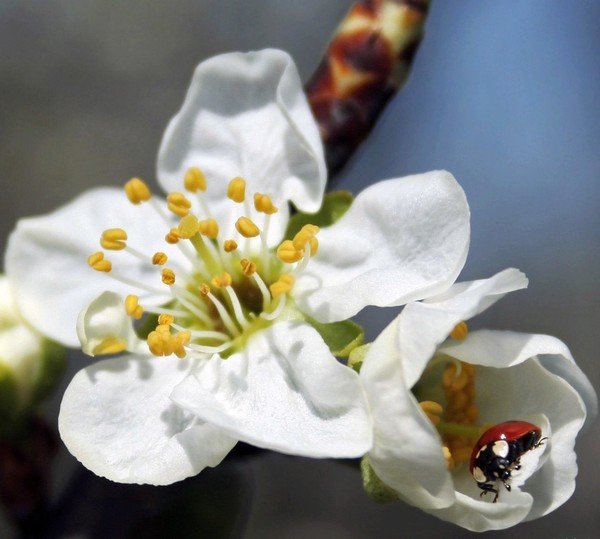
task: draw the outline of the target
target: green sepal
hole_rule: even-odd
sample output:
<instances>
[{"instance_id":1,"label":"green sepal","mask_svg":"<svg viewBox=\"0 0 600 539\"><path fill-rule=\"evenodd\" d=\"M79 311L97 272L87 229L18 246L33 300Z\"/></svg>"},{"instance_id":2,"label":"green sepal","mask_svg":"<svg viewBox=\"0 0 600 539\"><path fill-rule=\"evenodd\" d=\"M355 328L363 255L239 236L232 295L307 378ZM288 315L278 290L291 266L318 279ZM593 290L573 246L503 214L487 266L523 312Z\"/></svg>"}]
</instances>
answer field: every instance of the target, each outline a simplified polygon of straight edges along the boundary
<instances>
[{"instance_id":1,"label":"green sepal","mask_svg":"<svg viewBox=\"0 0 600 539\"><path fill-rule=\"evenodd\" d=\"M352 204L353 198L352 194L348 191L335 191L324 195L322 206L315 214L297 213L290 218L288 222L285 234L285 239L292 239L301 229L305 224L312 224L321 227L327 227L339 220Z\"/></svg>"},{"instance_id":2,"label":"green sepal","mask_svg":"<svg viewBox=\"0 0 600 539\"><path fill-rule=\"evenodd\" d=\"M367 456L364 456L361 460L361 474L363 482L363 488L370 498L377 502L384 503L399 500L398 493L386 484L377 476L370 463Z\"/></svg>"},{"instance_id":3,"label":"green sepal","mask_svg":"<svg viewBox=\"0 0 600 539\"><path fill-rule=\"evenodd\" d=\"M351 351L349 356L348 365L359 374L365 357L372 343L368 343L361 346L358 346Z\"/></svg>"},{"instance_id":4,"label":"green sepal","mask_svg":"<svg viewBox=\"0 0 600 539\"><path fill-rule=\"evenodd\" d=\"M311 318L306 315L306 321L314 327L321 336L330 349L333 355L340 357L348 357L352 351L363 343L364 339L364 331L362 327L351 320L347 320L330 323L320 323Z\"/></svg>"}]
</instances>

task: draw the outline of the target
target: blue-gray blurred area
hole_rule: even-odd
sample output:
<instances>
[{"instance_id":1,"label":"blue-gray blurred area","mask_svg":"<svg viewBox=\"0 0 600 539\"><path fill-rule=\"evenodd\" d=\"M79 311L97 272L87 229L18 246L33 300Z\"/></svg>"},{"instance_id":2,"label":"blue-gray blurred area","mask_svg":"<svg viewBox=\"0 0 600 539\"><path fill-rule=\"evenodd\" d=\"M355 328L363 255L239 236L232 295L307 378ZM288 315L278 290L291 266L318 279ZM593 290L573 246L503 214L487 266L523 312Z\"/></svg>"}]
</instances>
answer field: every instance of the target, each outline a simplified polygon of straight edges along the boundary
<instances>
[{"instance_id":1,"label":"blue-gray blurred area","mask_svg":"<svg viewBox=\"0 0 600 539\"><path fill-rule=\"evenodd\" d=\"M358 191L376 180L439 168L449 169L465 188L472 210L472 242L462 279L483 278L511 265L525 271L530 279L529 290L512 294L476 320L474 325L552 334L564 339L596 387L600 387L598 340L600 332L600 2L552 0L441 0L433 3L425 37L407 85L390 104L372 134L333 186ZM222 51L282 47L294 56L305 79L312 73L330 34L351 2L339 0L195 0L106 2L102 0L4 0L0 5L0 114L1 248L17 217L50 211L86 188L103 184L118 185L135 174L153 181L156 151L166 122L178 110L196 62ZM378 505L365 498L356 469L349 465L269 454L241 459L234 464L247 492L245 538L390 538L471 537L469 533L402 504ZM577 441L580 470L578 488L569 502L549 516L490 537L595 538L600 536L598 465L599 429L596 424ZM128 537L117 511L91 489L106 537ZM55 528L52 537L92 537L85 512L63 512L64 534ZM69 480L79 467L64 451L55 470L55 497L68 490ZM369 310L360 316L372 337L394 313ZM87 361L74 354L68 376ZM47 412L52 422L58 397Z\"/></svg>"}]
</instances>

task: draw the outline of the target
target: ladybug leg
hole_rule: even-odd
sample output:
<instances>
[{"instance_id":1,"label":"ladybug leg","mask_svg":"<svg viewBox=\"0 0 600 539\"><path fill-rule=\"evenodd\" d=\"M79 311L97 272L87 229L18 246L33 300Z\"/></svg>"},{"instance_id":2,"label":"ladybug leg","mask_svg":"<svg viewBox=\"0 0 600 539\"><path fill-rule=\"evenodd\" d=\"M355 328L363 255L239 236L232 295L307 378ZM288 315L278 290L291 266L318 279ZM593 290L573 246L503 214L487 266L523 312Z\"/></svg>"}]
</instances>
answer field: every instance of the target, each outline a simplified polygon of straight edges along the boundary
<instances>
[{"instance_id":1,"label":"ladybug leg","mask_svg":"<svg viewBox=\"0 0 600 539\"><path fill-rule=\"evenodd\" d=\"M478 483L479 488L483 491L480 493L480 497L482 497L488 493L493 492L495 496L492 502L492 503L496 503L499 493L499 492L497 488L496 489L494 484L484 483Z\"/></svg>"},{"instance_id":2,"label":"ladybug leg","mask_svg":"<svg viewBox=\"0 0 600 539\"><path fill-rule=\"evenodd\" d=\"M542 437L534 446L534 448L537 448L543 445L546 440L548 440L548 437Z\"/></svg>"}]
</instances>

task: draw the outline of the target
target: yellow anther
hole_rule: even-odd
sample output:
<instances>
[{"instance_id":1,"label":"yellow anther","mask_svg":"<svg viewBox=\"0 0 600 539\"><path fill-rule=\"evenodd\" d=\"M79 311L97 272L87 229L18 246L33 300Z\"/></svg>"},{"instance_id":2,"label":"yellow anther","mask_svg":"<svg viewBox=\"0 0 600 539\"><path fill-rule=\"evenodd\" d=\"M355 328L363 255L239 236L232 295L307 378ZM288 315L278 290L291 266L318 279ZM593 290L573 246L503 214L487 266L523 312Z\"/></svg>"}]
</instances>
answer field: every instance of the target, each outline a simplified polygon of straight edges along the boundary
<instances>
[{"instance_id":1,"label":"yellow anther","mask_svg":"<svg viewBox=\"0 0 600 539\"><path fill-rule=\"evenodd\" d=\"M165 241L170 244L174 244L178 243L181 238L181 234L178 228L173 228L166 234L165 239Z\"/></svg>"},{"instance_id":2,"label":"yellow anther","mask_svg":"<svg viewBox=\"0 0 600 539\"><path fill-rule=\"evenodd\" d=\"M97 271L102 272L110 272L112 268L112 263L108 260L104 259L104 252L96 252L88 257L88 265Z\"/></svg>"},{"instance_id":3,"label":"yellow anther","mask_svg":"<svg viewBox=\"0 0 600 539\"><path fill-rule=\"evenodd\" d=\"M168 258L166 254L163 252L157 252L153 255L152 260L152 264L155 265L163 265L167 262Z\"/></svg>"},{"instance_id":4,"label":"yellow anther","mask_svg":"<svg viewBox=\"0 0 600 539\"><path fill-rule=\"evenodd\" d=\"M249 276L253 275L256 271L256 264L253 262L247 259L243 259L239 262L242 268L242 273L243 271L244 275Z\"/></svg>"},{"instance_id":5,"label":"yellow anther","mask_svg":"<svg viewBox=\"0 0 600 539\"><path fill-rule=\"evenodd\" d=\"M241 217L236 221L235 226L238 232L243 236L247 238L255 237L259 235L260 231L256 224L252 220L247 217Z\"/></svg>"},{"instance_id":6,"label":"yellow anther","mask_svg":"<svg viewBox=\"0 0 600 539\"><path fill-rule=\"evenodd\" d=\"M112 228L104 231L101 236L100 243L103 248L109 250L123 250L126 246L127 235L126 231L120 228Z\"/></svg>"},{"instance_id":7,"label":"yellow anther","mask_svg":"<svg viewBox=\"0 0 600 539\"><path fill-rule=\"evenodd\" d=\"M175 318L174 317L174 316L169 314L163 313L158 318L158 324L164 326L169 326L174 323Z\"/></svg>"},{"instance_id":8,"label":"yellow anther","mask_svg":"<svg viewBox=\"0 0 600 539\"><path fill-rule=\"evenodd\" d=\"M318 247L318 241L316 235L320 229L315 225L308 224L303 226L301 230L296 234L293 240L293 245L297 250L304 249L307 243L310 245L311 252L311 256L314 256L316 254Z\"/></svg>"},{"instance_id":9,"label":"yellow anther","mask_svg":"<svg viewBox=\"0 0 600 539\"><path fill-rule=\"evenodd\" d=\"M200 223L194 214L189 214L182 218L178 226L179 236L184 239L189 239L196 235L200 227Z\"/></svg>"},{"instance_id":10,"label":"yellow anther","mask_svg":"<svg viewBox=\"0 0 600 539\"><path fill-rule=\"evenodd\" d=\"M191 338L191 333L188 331L179 331L176 335L172 337L173 352L177 357L181 359L185 358L186 354L185 345L187 345Z\"/></svg>"},{"instance_id":11,"label":"yellow anther","mask_svg":"<svg viewBox=\"0 0 600 539\"><path fill-rule=\"evenodd\" d=\"M167 356L173 354L173 339L169 332L159 331L159 326L156 330L149 333L147 339L148 346L151 353L156 356Z\"/></svg>"},{"instance_id":12,"label":"yellow anther","mask_svg":"<svg viewBox=\"0 0 600 539\"><path fill-rule=\"evenodd\" d=\"M440 423L441 419L440 415L441 415L443 411L443 407L438 403L434 401L423 401L419 403L419 404L423 411L434 426Z\"/></svg>"},{"instance_id":13,"label":"yellow anther","mask_svg":"<svg viewBox=\"0 0 600 539\"><path fill-rule=\"evenodd\" d=\"M165 284L169 285L173 285L175 282L175 275L174 271L168 268L166 268L162 270L162 282Z\"/></svg>"},{"instance_id":14,"label":"yellow anther","mask_svg":"<svg viewBox=\"0 0 600 539\"><path fill-rule=\"evenodd\" d=\"M282 261L288 263L292 263L297 262L304 257L304 250L302 249L299 250L294 247L292 240L286 240L281 243L277 249L277 257Z\"/></svg>"},{"instance_id":15,"label":"yellow anther","mask_svg":"<svg viewBox=\"0 0 600 539\"><path fill-rule=\"evenodd\" d=\"M216 239L218 235L219 231L219 227L217 221L212 218L201 221L199 224L199 230L201 234L211 239Z\"/></svg>"},{"instance_id":16,"label":"yellow anther","mask_svg":"<svg viewBox=\"0 0 600 539\"><path fill-rule=\"evenodd\" d=\"M454 462L451 451L450 450L447 446L443 446L442 449L444 458L445 458L447 465L448 470L452 470L454 466Z\"/></svg>"},{"instance_id":17,"label":"yellow anther","mask_svg":"<svg viewBox=\"0 0 600 539\"><path fill-rule=\"evenodd\" d=\"M201 295L206 296L210 293L210 287L205 283L204 283L199 287L199 291Z\"/></svg>"},{"instance_id":18,"label":"yellow anther","mask_svg":"<svg viewBox=\"0 0 600 539\"><path fill-rule=\"evenodd\" d=\"M128 315L137 320L141 318L143 314L143 309L139 303L139 297L136 295L128 295L125 300L125 308L127 315Z\"/></svg>"},{"instance_id":19,"label":"yellow anther","mask_svg":"<svg viewBox=\"0 0 600 539\"><path fill-rule=\"evenodd\" d=\"M254 205L256 210L269 215L277 212L278 208L273 204L271 199L269 195L258 193L254 193Z\"/></svg>"},{"instance_id":20,"label":"yellow anther","mask_svg":"<svg viewBox=\"0 0 600 539\"><path fill-rule=\"evenodd\" d=\"M206 180L203 172L199 168L195 167L190 167L187 171L184 177L184 185L186 190L190 192L205 191L206 189Z\"/></svg>"},{"instance_id":21,"label":"yellow anther","mask_svg":"<svg viewBox=\"0 0 600 539\"><path fill-rule=\"evenodd\" d=\"M92 355L102 355L113 354L118 353L124 351L127 347L127 342L123 340L116 337L107 337L94 347L92 351Z\"/></svg>"},{"instance_id":22,"label":"yellow anther","mask_svg":"<svg viewBox=\"0 0 600 539\"><path fill-rule=\"evenodd\" d=\"M231 239L227 239L223 244L223 248L225 252L231 252L237 249L238 245L236 241Z\"/></svg>"},{"instance_id":23,"label":"yellow anther","mask_svg":"<svg viewBox=\"0 0 600 539\"><path fill-rule=\"evenodd\" d=\"M282 274L276 282L272 283L269 287L272 297L275 298L290 291L293 286L294 282L294 277L288 274Z\"/></svg>"},{"instance_id":24,"label":"yellow anther","mask_svg":"<svg viewBox=\"0 0 600 539\"><path fill-rule=\"evenodd\" d=\"M450 334L451 339L460 340L466 338L468 331L468 327L465 321L460 321L454 328Z\"/></svg>"},{"instance_id":25,"label":"yellow anther","mask_svg":"<svg viewBox=\"0 0 600 539\"><path fill-rule=\"evenodd\" d=\"M226 272L225 271L222 275L213 277L212 281L211 279L211 284L217 288L224 288L222 287L230 286L232 282L232 279L230 274Z\"/></svg>"},{"instance_id":26,"label":"yellow anther","mask_svg":"<svg viewBox=\"0 0 600 539\"><path fill-rule=\"evenodd\" d=\"M145 182L139 178L133 178L124 184L124 188L127 198L134 204L140 204L141 202L149 200L151 197L151 193L149 188Z\"/></svg>"},{"instance_id":27,"label":"yellow anther","mask_svg":"<svg viewBox=\"0 0 600 539\"><path fill-rule=\"evenodd\" d=\"M178 216L184 218L189 212L191 207L191 203L182 193L172 192L167 197L167 206L169 210Z\"/></svg>"},{"instance_id":28,"label":"yellow anther","mask_svg":"<svg viewBox=\"0 0 600 539\"><path fill-rule=\"evenodd\" d=\"M227 196L232 200L238 203L244 202L245 198L245 193L246 183L244 179L238 176L232 179L229 183L227 191Z\"/></svg>"}]
</instances>

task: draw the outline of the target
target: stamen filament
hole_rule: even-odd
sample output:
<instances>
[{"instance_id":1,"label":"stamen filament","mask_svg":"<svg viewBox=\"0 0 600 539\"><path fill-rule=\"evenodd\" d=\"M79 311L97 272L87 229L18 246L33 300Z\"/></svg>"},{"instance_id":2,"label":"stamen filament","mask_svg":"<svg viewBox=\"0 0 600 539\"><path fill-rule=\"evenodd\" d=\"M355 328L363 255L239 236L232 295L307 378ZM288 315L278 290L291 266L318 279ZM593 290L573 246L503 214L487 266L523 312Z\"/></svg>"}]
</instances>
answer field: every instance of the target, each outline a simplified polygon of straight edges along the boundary
<instances>
[{"instance_id":1,"label":"stamen filament","mask_svg":"<svg viewBox=\"0 0 600 539\"><path fill-rule=\"evenodd\" d=\"M227 293L234 311L235 316L238 323L242 329L246 329L249 325L249 321L245 317L239 300L234 290L231 286L226 286L225 289Z\"/></svg>"},{"instance_id":2,"label":"stamen filament","mask_svg":"<svg viewBox=\"0 0 600 539\"><path fill-rule=\"evenodd\" d=\"M257 272L252 275L262 295L263 300L262 307L263 312L265 312L271 301L271 295L269 290L267 286L263 280Z\"/></svg>"},{"instance_id":3,"label":"stamen filament","mask_svg":"<svg viewBox=\"0 0 600 539\"><path fill-rule=\"evenodd\" d=\"M485 429L485 428L472 425L467 425L449 422L440 421L436 426L439 433L446 436L460 436L475 440L479 438Z\"/></svg>"},{"instance_id":4,"label":"stamen filament","mask_svg":"<svg viewBox=\"0 0 600 539\"><path fill-rule=\"evenodd\" d=\"M275 308L271 313L263 312L260 315L260 317L266 320L273 320L280 316L281 312L282 313L286 303L286 295L282 293L277 299L277 304Z\"/></svg>"},{"instance_id":5,"label":"stamen filament","mask_svg":"<svg viewBox=\"0 0 600 539\"><path fill-rule=\"evenodd\" d=\"M171 289L176 292L177 298L190 312L196 316L203 322L207 324L211 323L210 316L202 310L202 306L197 297L195 297L191 292L180 286L175 284L171 285ZM167 312L163 310L162 312Z\"/></svg>"},{"instance_id":6,"label":"stamen filament","mask_svg":"<svg viewBox=\"0 0 600 539\"><path fill-rule=\"evenodd\" d=\"M212 339L224 341L228 341L232 338L230 336L224 333L216 331L202 330L190 330L185 327L179 325L174 323L172 326L175 329L179 331L189 331L192 339Z\"/></svg>"},{"instance_id":7,"label":"stamen filament","mask_svg":"<svg viewBox=\"0 0 600 539\"><path fill-rule=\"evenodd\" d=\"M240 335L240 332L238 328L223 305L209 290L205 295L210 299L217 310L224 324L231 334L236 337Z\"/></svg>"},{"instance_id":8,"label":"stamen filament","mask_svg":"<svg viewBox=\"0 0 600 539\"><path fill-rule=\"evenodd\" d=\"M208 354L214 354L222 352L233 346L233 342L229 341L221 345L213 346L193 344L188 344L187 347L192 350L203 353Z\"/></svg>"}]
</instances>

